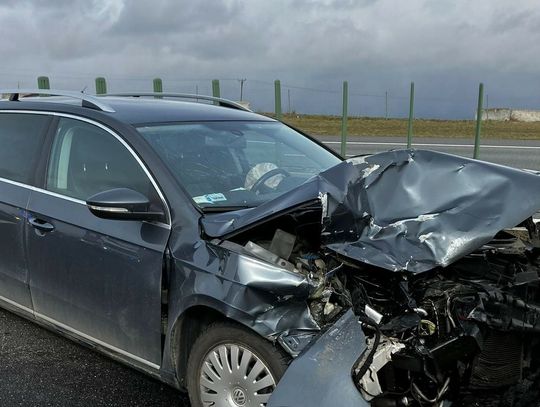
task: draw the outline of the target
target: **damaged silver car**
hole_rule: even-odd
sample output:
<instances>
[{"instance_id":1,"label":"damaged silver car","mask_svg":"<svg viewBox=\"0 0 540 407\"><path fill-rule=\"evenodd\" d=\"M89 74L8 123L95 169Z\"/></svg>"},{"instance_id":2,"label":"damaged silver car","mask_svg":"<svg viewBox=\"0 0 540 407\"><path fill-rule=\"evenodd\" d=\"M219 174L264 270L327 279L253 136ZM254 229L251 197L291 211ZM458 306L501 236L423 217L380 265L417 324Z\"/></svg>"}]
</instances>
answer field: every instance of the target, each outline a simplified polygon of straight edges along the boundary
<instances>
[{"instance_id":1,"label":"damaged silver car","mask_svg":"<svg viewBox=\"0 0 540 407\"><path fill-rule=\"evenodd\" d=\"M179 389L189 391L192 407L377 406L530 405L540 394L540 229L532 217L540 207L540 177L535 173L431 151L401 150L344 160L320 143L279 122L253 113L227 100L189 95L141 94L96 97L50 91L61 98L24 98L13 90L9 101L0 102L0 141L10 141L30 158L25 162L0 155L0 251L0 303L5 307L88 344ZM171 97L211 101L214 105L167 100Z\"/></svg>"}]
</instances>

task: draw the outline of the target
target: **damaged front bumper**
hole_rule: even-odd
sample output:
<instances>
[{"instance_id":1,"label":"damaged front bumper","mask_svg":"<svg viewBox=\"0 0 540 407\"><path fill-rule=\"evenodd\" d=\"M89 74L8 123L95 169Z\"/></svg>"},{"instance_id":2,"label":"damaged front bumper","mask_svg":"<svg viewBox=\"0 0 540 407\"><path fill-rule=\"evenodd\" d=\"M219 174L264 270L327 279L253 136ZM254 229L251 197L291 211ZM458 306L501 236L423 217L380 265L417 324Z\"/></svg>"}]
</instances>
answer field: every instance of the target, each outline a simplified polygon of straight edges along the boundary
<instances>
[{"instance_id":1,"label":"damaged front bumper","mask_svg":"<svg viewBox=\"0 0 540 407\"><path fill-rule=\"evenodd\" d=\"M366 339L359 320L350 309L331 327L324 333L293 361L278 384L266 407L330 406L351 407L361 407L370 405L362 396L353 381L352 372L357 361L366 349Z\"/></svg>"},{"instance_id":2,"label":"damaged front bumper","mask_svg":"<svg viewBox=\"0 0 540 407\"><path fill-rule=\"evenodd\" d=\"M522 379L533 381L540 369L540 232L530 217L540 208L540 176L532 173L430 151L401 150L347 161L322 173L292 191L253 209L206 216L200 220L212 253L207 264L216 266L215 272L196 277L200 280L216 279L216 284L198 283L199 294L208 287L206 298L223 292L229 317L232 308L241 309L243 318L234 318L279 344L295 358L274 391L268 406L295 406L432 405L461 400L468 391L477 403L480 392L521 385Z\"/></svg>"}]
</instances>

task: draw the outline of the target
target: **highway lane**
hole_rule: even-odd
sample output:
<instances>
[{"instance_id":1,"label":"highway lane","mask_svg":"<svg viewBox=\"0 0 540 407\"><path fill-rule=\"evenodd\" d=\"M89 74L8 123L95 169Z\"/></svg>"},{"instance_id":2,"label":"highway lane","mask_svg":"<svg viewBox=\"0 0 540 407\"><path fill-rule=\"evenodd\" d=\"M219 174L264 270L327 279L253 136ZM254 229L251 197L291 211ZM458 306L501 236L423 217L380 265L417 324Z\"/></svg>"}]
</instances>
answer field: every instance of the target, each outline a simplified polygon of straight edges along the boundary
<instances>
[{"instance_id":1,"label":"highway lane","mask_svg":"<svg viewBox=\"0 0 540 407\"><path fill-rule=\"evenodd\" d=\"M491 162L521 168L540 170L540 140L483 140L480 150L480 159ZM362 154L371 154L392 149L406 148L406 137L363 137L353 136L348 138L347 149L347 155L352 156ZM414 138L412 147L418 149L425 149L439 151L468 157L472 157L473 151L473 141L469 139L427 138ZM340 151L340 137L316 136L316 138L335 150Z\"/></svg>"}]
</instances>

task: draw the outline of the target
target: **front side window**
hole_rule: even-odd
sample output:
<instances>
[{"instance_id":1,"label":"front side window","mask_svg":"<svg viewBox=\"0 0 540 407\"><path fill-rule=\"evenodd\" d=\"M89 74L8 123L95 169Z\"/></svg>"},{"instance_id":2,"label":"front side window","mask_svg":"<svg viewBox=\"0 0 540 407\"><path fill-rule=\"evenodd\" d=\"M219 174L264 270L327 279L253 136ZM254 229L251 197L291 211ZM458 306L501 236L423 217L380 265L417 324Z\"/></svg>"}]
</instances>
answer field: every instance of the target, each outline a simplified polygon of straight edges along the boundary
<instances>
[{"instance_id":1,"label":"front side window","mask_svg":"<svg viewBox=\"0 0 540 407\"><path fill-rule=\"evenodd\" d=\"M204 122L200 123L180 123L142 126L137 129L160 156L172 173L188 192L196 204L203 208L222 208L253 207L287 192L313 176L339 163L340 159L321 146L281 123L271 122Z\"/></svg>"},{"instance_id":2,"label":"front side window","mask_svg":"<svg viewBox=\"0 0 540 407\"><path fill-rule=\"evenodd\" d=\"M47 177L47 189L57 193L85 201L94 194L116 188L128 188L139 192L151 199L155 197L156 193L150 180L138 162L121 142L105 130L86 122L68 118L61 117L53 144Z\"/></svg>"},{"instance_id":3,"label":"front side window","mask_svg":"<svg viewBox=\"0 0 540 407\"><path fill-rule=\"evenodd\" d=\"M43 141L42 137L47 128L50 120L49 116L45 115L18 113L2 113L0 116L0 177L24 183L31 183L33 166L37 157L40 152Z\"/></svg>"}]
</instances>

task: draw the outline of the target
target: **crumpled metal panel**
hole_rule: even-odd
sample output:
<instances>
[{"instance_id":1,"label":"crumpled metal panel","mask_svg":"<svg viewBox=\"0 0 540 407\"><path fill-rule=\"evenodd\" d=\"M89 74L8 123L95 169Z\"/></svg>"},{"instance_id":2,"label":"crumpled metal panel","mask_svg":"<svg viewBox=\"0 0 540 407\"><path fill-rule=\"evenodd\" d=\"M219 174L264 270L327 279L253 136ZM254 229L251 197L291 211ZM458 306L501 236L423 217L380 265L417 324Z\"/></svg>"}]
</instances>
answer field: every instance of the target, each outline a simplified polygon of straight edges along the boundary
<instances>
[{"instance_id":1,"label":"crumpled metal panel","mask_svg":"<svg viewBox=\"0 0 540 407\"><path fill-rule=\"evenodd\" d=\"M184 310L197 305L208 306L250 327L261 335L276 340L278 335L291 329L310 330L320 330L319 326L310 313L306 300L314 287L303 275L287 271L263 261L238 253L214 243L198 241L194 244L185 242L181 233L174 232L171 238L171 245L176 271L171 277L171 286L177 287L171 294L170 304L178 304L170 311L172 315L180 315Z\"/></svg>"},{"instance_id":2,"label":"crumpled metal panel","mask_svg":"<svg viewBox=\"0 0 540 407\"><path fill-rule=\"evenodd\" d=\"M248 327L260 335L275 342L290 334L318 332L321 328L311 314L307 301L310 294L315 288L303 275L291 272L220 245L219 242L200 241L190 230L173 229L169 243L174 270L169 277L169 318L172 322L168 327L161 372L174 378L176 360L187 356L182 354L178 355L176 347L180 337L181 317L188 309L198 306L208 307ZM297 349L291 349L292 354L301 350L308 343L303 341ZM179 386L185 386L182 381Z\"/></svg>"},{"instance_id":3,"label":"crumpled metal panel","mask_svg":"<svg viewBox=\"0 0 540 407\"><path fill-rule=\"evenodd\" d=\"M324 333L304 352L291 363L270 397L267 407L335 406L344 407L356 407L369 406L369 404L361 395L354 384L351 372L355 363L366 349L366 339L357 317L349 310L331 327Z\"/></svg>"},{"instance_id":4,"label":"crumpled metal panel","mask_svg":"<svg viewBox=\"0 0 540 407\"><path fill-rule=\"evenodd\" d=\"M387 269L398 271L422 272L440 266L446 266L467 255L491 240L498 231L515 226L534 214L540 207L540 177L531 172L432 151L420 150L398 150L347 160L309 180L305 183L280 197L252 209L207 216L201 221L206 234L213 237L226 236L248 229L259 223L313 200L319 200L323 208L322 241L326 247L346 257Z\"/></svg>"}]
</instances>

